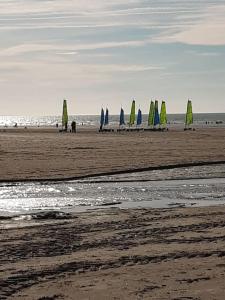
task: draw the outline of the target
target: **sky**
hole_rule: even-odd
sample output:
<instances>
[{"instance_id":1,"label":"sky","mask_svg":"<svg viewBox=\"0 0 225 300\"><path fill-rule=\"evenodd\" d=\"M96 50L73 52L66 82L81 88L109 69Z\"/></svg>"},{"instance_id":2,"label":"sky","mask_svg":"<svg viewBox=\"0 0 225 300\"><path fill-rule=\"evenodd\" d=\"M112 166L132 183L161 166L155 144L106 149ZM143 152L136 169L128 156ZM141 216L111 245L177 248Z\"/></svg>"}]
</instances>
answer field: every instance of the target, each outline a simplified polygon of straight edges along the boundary
<instances>
[{"instance_id":1,"label":"sky","mask_svg":"<svg viewBox=\"0 0 225 300\"><path fill-rule=\"evenodd\" d=\"M98 114L102 106L108 107L111 114L118 114L122 105L128 114L133 97L144 113L148 113L150 99L166 100L168 113L185 113L187 98L193 100L193 112L225 112L225 0L156 0L81 0L0 0L0 115L60 115L62 111L62 103L64 98L68 100L68 110L70 114Z\"/></svg>"}]
</instances>

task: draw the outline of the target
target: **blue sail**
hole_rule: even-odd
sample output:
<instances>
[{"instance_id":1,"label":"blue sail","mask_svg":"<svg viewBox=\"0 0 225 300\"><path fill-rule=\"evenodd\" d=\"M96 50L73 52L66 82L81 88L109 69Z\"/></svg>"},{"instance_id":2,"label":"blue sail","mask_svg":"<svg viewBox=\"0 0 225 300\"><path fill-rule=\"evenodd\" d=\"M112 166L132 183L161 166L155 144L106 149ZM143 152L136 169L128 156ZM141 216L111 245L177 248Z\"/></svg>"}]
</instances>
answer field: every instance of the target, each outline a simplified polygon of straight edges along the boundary
<instances>
[{"instance_id":1,"label":"blue sail","mask_svg":"<svg viewBox=\"0 0 225 300\"><path fill-rule=\"evenodd\" d=\"M160 121L159 113L158 108L158 102L159 101L155 100L155 107L154 122L154 126L159 125Z\"/></svg>"},{"instance_id":2,"label":"blue sail","mask_svg":"<svg viewBox=\"0 0 225 300\"><path fill-rule=\"evenodd\" d=\"M125 125L124 112L123 108L121 108L120 117L120 126Z\"/></svg>"},{"instance_id":3,"label":"blue sail","mask_svg":"<svg viewBox=\"0 0 225 300\"><path fill-rule=\"evenodd\" d=\"M109 124L109 112L107 107L106 110L104 123L105 126Z\"/></svg>"},{"instance_id":4,"label":"blue sail","mask_svg":"<svg viewBox=\"0 0 225 300\"><path fill-rule=\"evenodd\" d=\"M137 121L137 125L141 125L142 123L142 113L140 109L138 111Z\"/></svg>"},{"instance_id":5,"label":"blue sail","mask_svg":"<svg viewBox=\"0 0 225 300\"><path fill-rule=\"evenodd\" d=\"M104 123L104 110L102 107L101 111L100 124L101 127L103 127Z\"/></svg>"}]
</instances>

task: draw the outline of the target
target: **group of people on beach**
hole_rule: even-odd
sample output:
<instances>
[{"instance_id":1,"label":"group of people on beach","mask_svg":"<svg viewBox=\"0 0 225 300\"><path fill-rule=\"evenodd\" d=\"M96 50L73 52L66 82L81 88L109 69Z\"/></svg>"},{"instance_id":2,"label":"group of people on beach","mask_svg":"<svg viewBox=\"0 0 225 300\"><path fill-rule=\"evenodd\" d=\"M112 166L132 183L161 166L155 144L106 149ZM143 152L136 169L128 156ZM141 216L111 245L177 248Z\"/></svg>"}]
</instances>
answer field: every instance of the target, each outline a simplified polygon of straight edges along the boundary
<instances>
[{"instance_id":1,"label":"group of people on beach","mask_svg":"<svg viewBox=\"0 0 225 300\"><path fill-rule=\"evenodd\" d=\"M71 127L70 132L72 133L76 133L77 131L77 125L75 120L74 119L71 123ZM64 127L63 131L66 132L68 132L68 122L66 122L64 126ZM57 122L56 125L57 129L59 125L58 124Z\"/></svg>"}]
</instances>

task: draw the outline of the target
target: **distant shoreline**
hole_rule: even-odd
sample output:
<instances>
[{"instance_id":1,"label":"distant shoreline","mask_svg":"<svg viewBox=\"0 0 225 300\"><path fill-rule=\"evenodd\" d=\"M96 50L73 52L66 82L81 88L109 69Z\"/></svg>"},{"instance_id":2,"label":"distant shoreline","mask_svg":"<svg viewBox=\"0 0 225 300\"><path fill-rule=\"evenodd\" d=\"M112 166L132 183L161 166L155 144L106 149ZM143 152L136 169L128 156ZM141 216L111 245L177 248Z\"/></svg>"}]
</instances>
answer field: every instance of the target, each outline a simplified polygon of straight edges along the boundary
<instances>
[{"instance_id":1,"label":"distant shoreline","mask_svg":"<svg viewBox=\"0 0 225 300\"><path fill-rule=\"evenodd\" d=\"M60 125L62 121L61 115L41 116L8 116L0 116L0 127L4 127L5 125L14 126L16 122L20 127L28 126L29 127L45 126L54 127L57 123ZM225 113L194 113L194 124L196 126L205 124L207 121L211 125L215 125L217 121L222 121L225 126ZM100 121L100 114L94 115L74 115L69 113L69 125L74 119L80 127L82 124L82 122L84 126L98 126ZM167 117L168 123L173 124L178 124L182 125L185 121L185 112L183 113L173 114L167 113ZM112 114L109 110L109 124L115 126L119 126L119 110L117 114ZM148 112L143 113L143 122L145 126L147 126ZM125 113L125 123L129 123L129 114L126 114L126 112L129 113L127 110Z\"/></svg>"}]
</instances>

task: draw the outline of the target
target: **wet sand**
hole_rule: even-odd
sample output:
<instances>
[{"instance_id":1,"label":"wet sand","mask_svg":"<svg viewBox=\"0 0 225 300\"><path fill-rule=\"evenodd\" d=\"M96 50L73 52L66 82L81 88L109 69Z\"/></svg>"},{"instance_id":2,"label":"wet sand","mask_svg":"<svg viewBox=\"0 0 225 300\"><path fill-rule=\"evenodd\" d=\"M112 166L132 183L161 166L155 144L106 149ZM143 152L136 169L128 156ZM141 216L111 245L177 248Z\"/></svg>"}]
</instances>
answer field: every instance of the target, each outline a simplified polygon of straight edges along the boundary
<instances>
[{"instance_id":1,"label":"wet sand","mask_svg":"<svg viewBox=\"0 0 225 300\"><path fill-rule=\"evenodd\" d=\"M41 128L29 129L18 129L1 129L0 134L0 181L8 180L51 179L75 178L80 176L93 175L104 173L132 170L139 170L143 168L151 168L164 166L217 161L225 161L225 129L221 128L205 128L194 131L184 131L180 129L172 129L167 132L157 132L107 133L99 134L96 129L82 129L76 134L67 133L67 134L60 133L54 128L45 129Z\"/></svg>"},{"instance_id":2,"label":"wet sand","mask_svg":"<svg viewBox=\"0 0 225 300\"><path fill-rule=\"evenodd\" d=\"M33 299L37 300L56 299L98 300L113 299L160 299L224 300L225 290L225 206L220 207L200 208L152 209L128 210L110 209L63 216L57 220L55 214L39 215L39 219L29 221L4 221L5 226L10 224L11 228L0 230L0 299ZM16 228L18 222L22 228Z\"/></svg>"}]
</instances>

